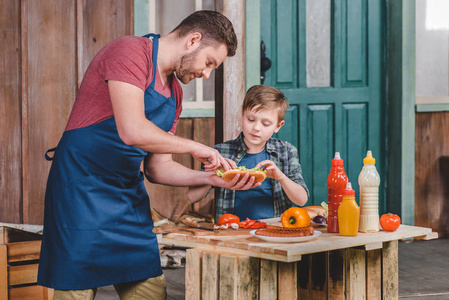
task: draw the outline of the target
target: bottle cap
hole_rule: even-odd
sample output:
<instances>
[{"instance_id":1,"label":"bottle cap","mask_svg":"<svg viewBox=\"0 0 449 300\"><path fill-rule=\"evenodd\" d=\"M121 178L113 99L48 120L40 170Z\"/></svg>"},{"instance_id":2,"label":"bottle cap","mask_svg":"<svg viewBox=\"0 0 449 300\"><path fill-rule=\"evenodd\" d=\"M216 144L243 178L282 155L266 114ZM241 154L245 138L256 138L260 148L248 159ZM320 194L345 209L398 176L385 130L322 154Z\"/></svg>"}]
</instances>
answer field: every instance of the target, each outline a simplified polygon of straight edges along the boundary
<instances>
[{"instance_id":1,"label":"bottle cap","mask_svg":"<svg viewBox=\"0 0 449 300\"><path fill-rule=\"evenodd\" d=\"M339 152L335 152L335 156L333 160L332 158L332 163L331 161L332 166L343 166L344 163L340 156L340 153Z\"/></svg>"},{"instance_id":2,"label":"bottle cap","mask_svg":"<svg viewBox=\"0 0 449 300\"><path fill-rule=\"evenodd\" d=\"M355 196L355 192L352 188L352 186L351 182L348 182L346 186L346 188L343 193L343 196Z\"/></svg>"},{"instance_id":3,"label":"bottle cap","mask_svg":"<svg viewBox=\"0 0 449 300\"><path fill-rule=\"evenodd\" d=\"M375 164L375 160L372 155L372 153L369 149L367 152L367 156L363 159L363 163L366 164Z\"/></svg>"}]
</instances>

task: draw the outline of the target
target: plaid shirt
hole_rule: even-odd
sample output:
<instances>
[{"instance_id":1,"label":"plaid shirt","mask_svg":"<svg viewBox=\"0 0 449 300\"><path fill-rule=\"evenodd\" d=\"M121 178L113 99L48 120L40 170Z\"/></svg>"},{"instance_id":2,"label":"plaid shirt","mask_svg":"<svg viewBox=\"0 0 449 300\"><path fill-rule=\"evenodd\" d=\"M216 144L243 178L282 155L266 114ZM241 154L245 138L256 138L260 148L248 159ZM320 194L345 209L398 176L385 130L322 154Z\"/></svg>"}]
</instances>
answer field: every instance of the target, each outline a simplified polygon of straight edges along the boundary
<instances>
[{"instance_id":1,"label":"plaid shirt","mask_svg":"<svg viewBox=\"0 0 449 300\"><path fill-rule=\"evenodd\" d=\"M290 179L304 188L309 195L309 192L303 178L297 150L293 145L288 142L277 139L271 138L266 142L266 149L270 158L283 173L287 175ZM247 152L247 148L243 140L243 132L235 140L231 140L224 143L215 145L214 148L218 150L223 157L234 160L238 165ZM215 212L216 218L226 213L234 213L235 199L235 191L233 190L216 187L215 198ZM278 217L287 209L295 205L289 199L283 190L280 182L274 179L270 178L271 182L274 206L274 217Z\"/></svg>"}]
</instances>

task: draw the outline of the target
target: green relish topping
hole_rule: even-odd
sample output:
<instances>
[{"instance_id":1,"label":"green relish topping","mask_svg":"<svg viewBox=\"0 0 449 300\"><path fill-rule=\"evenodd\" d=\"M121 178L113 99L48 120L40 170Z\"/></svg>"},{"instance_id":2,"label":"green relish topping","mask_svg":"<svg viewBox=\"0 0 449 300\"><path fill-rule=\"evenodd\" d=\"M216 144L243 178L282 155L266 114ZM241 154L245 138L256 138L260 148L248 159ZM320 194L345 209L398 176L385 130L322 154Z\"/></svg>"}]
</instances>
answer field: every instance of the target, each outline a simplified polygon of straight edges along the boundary
<instances>
[{"instance_id":1,"label":"green relish topping","mask_svg":"<svg viewBox=\"0 0 449 300\"><path fill-rule=\"evenodd\" d=\"M260 168L255 168L249 169L243 166L240 166L232 170L236 170L245 171L254 172L258 171L263 172L266 174L267 173L265 169L258 167ZM216 171L216 174L221 177L224 175L225 171L224 169L221 169Z\"/></svg>"}]
</instances>

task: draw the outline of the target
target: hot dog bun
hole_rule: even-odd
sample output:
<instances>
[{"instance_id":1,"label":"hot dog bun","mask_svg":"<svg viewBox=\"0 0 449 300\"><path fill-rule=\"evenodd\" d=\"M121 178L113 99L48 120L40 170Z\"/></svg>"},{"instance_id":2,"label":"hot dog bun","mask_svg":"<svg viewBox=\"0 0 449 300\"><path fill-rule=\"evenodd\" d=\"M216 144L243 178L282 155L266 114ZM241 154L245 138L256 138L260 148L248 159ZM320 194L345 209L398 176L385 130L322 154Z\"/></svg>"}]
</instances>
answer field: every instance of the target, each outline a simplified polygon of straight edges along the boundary
<instances>
[{"instance_id":1,"label":"hot dog bun","mask_svg":"<svg viewBox=\"0 0 449 300\"><path fill-rule=\"evenodd\" d=\"M224 179L229 182L230 181L238 174L240 174L240 176L238 180L239 181L248 173L250 177L253 176L255 177L255 183L259 182L263 182L267 176L265 172L261 169L260 168L256 169L247 169L244 167L237 167L239 168L229 170L224 172L222 171L217 171L217 175L222 177Z\"/></svg>"},{"instance_id":2,"label":"hot dog bun","mask_svg":"<svg viewBox=\"0 0 449 300\"><path fill-rule=\"evenodd\" d=\"M321 206L304 206L306 207L302 207L307 210L308 213L312 220L315 216L319 215L326 216L327 214L326 210Z\"/></svg>"}]
</instances>

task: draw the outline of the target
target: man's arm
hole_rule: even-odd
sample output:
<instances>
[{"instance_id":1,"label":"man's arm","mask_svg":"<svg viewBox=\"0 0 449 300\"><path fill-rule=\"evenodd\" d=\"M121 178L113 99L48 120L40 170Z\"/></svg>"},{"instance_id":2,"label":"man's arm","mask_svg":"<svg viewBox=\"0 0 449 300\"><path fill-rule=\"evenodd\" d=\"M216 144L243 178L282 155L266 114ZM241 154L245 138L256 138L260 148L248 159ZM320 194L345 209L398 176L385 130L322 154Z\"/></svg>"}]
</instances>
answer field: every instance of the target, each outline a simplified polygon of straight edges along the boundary
<instances>
[{"instance_id":1,"label":"man's arm","mask_svg":"<svg viewBox=\"0 0 449 300\"><path fill-rule=\"evenodd\" d=\"M188 190L187 195L188 200L192 203L195 203L199 201L204 198L210 189L211 187L211 185L203 185L199 186L190 186Z\"/></svg>"},{"instance_id":2,"label":"man's arm","mask_svg":"<svg viewBox=\"0 0 449 300\"><path fill-rule=\"evenodd\" d=\"M117 126L118 134L125 144L135 146L152 153L189 153L196 159L205 164L208 168L215 169L222 167L227 170L230 169L229 163L220 155L218 151L209 147L191 140L172 135L162 130L157 126L145 117L144 96L144 91L133 85L123 82L110 80L108 83L113 110Z\"/></svg>"},{"instance_id":3,"label":"man's arm","mask_svg":"<svg viewBox=\"0 0 449 300\"><path fill-rule=\"evenodd\" d=\"M145 176L150 182L174 186L198 186L203 185L214 186L236 190L246 190L260 185L260 183L254 183L254 177L249 178L248 174L244 176L242 180L238 182L238 177L236 176L232 181L228 182L218 176L213 172L206 172L193 170L173 161L171 154L162 154L150 153L145 157L144 168Z\"/></svg>"}]
</instances>

